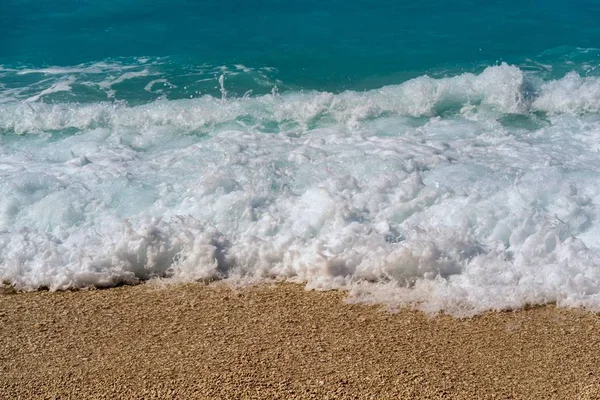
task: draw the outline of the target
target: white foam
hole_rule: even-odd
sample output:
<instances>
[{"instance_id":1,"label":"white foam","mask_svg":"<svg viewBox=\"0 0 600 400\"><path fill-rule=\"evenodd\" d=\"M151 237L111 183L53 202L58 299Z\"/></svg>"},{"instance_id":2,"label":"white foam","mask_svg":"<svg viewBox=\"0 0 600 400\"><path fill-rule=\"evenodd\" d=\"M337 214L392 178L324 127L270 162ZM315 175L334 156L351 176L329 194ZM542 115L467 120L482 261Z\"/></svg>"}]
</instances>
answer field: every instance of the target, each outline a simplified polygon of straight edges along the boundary
<instances>
[{"instance_id":1,"label":"white foam","mask_svg":"<svg viewBox=\"0 0 600 400\"><path fill-rule=\"evenodd\" d=\"M38 74L49 75L62 75L85 74L102 74L110 72L122 71L136 67L132 65L125 65L118 63L97 62L90 65L82 64L72 67L61 67L57 66L44 68L27 68L23 69L7 68L0 67L0 71L14 72L20 75Z\"/></svg>"},{"instance_id":2,"label":"white foam","mask_svg":"<svg viewBox=\"0 0 600 400\"><path fill-rule=\"evenodd\" d=\"M265 92L282 82L272 77L277 71L271 67L251 68L242 65L182 65L174 62L168 58L159 58L120 59L103 62L96 62L66 67L27 68L23 67L15 68L0 66L0 104L16 101L45 101L54 104L59 97L44 98L46 94L55 93L54 88L69 80L69 98L74 104L95 102L103 100L112 102L116 99L128 101L135 103L166 98L188 98L197 97L204 93L214 93L216 77L223 75L227 78L233 78L236 86L241 86L239 95L253 89ZM155 82L169 82L159 90L148 90ZM148 96L149 92L156 96Z\"/></svg>"},{"instance_id":3,"label":"white foam","mask_svg":"<svg viewBox=\"0 0 600 400\"><path fill-rule=\"evenodd\" d=\"M116 92L113 87L113 86L121 83L125 81L138 78L145 77L152 75L147 69L140 71L134 71L126 72L122 74L118 77L114 79L108 79L95 84L107 92L107 98L114 98Z\"/></svg>"},{"instance_id":4,"label":"white foam","mask_svg":"<svg viewBox=\"0 0 600 400\"><path fill-rule=\"evenodd\" d=\"M541 89L541 95L534 101L533 105L534 109L545 111L552 113L571 113L575 114L588 113L596 113L600 111L600 78L596 77L591 77L583 78L576 73L572 72L561 79L556 81L552 81L544 84Z\"/></svg>"},{"instance_id":5,"label":"white foam","mask_svg":"<svg viewBox=\"0 0 600 400\"><path fill-rule=\"evenodd\" d=\"M227 103L209 96L191 100L159 101L136 107L123 107L110 103L76 104L38 104L33 113L30 106L16 103L0 103L0 130L22 134L72 128L85 129L96 126L141 128L158 125L208 131L218 124L250 120L257 124L297 125L304 128L325 118L337 123L343 123L353 129L358 128L361 122L390 114L415 117L435 116L448 110L459 110L470 118L495 118L505 114L527 114L534 111L556 114L566 113L575 114L598 112L600 105L600 79L591 77L583 78L573 72L559 80L542 84L536 96L526 93L524 87L524 73L517 68L503 64L485 69L481 75L465 74L452 78L436 79L421 77L402 84L365 92L348 91L337 95L322 92L288 93L276 97L271 95L227 99ZM72 79L57 83L26 101L31 102L51 93L69 90ZM137 72L128 72L113 80L105 82L104 87L110 91L114 84L125 80L149 75L148 70ZM146 88L152 88L152 84L162 80L147 83Z\"/></svg>"},{"instance_id":6,"label":"white foam","mask_svg":"<svg viewBox=\"0 0 600 400\"><path fill-rule=\"evenodd\" d=\"M293 279L315 289L347 288L355 300L417 306L429 312L446 311L458 316L548 302L600 310L599 250L600 216L600 119L593 109L594 94L578 102L564 100L596 89L594 78L571 76L539 86L537 97L525 95L523 72L503 64L482 73L438 80L422 77L400 85L362 93L292 93L245 98L158 101L136 107L108 104L1 104L0 129L25 136L0 135L0 278L21 290L78 288L90 285L107 286L165 275L180 280L209 279ZM525 122L506 123L501 119L516 113L524 115ZM541 121L531 111L548 113ZM75 128L78 134L53 134Z\"/></svg>"},{"instance_id":7,"label":"white foam","mask_svg":"<svg viewBox=\"0 0 600 400\"><path fill-rule=\"evenodd\" d=\"M64 92L68 92L71 90L71 86L75 80L73 77L69 77L66 79L53 84L52 86L48 88L43 90L37 94L28 98L24 102L26 103L38 101L40 99L45 96L53 93Z\"/></svg>"},{"instance_id":8,"label":"white foam","mask_svg":"<svg viewBox=\"0 0 600 400\"><path fill-rule=\"evenodd\" d=\"M145 91L152 93L157 93L162 92L162 89L153 89L154 85L163 83L163 87L164 86L172 88L176 88L177 86L172 84L166 79L157 79L150 81L144 88Z\"/></svg>"}]
</instances>

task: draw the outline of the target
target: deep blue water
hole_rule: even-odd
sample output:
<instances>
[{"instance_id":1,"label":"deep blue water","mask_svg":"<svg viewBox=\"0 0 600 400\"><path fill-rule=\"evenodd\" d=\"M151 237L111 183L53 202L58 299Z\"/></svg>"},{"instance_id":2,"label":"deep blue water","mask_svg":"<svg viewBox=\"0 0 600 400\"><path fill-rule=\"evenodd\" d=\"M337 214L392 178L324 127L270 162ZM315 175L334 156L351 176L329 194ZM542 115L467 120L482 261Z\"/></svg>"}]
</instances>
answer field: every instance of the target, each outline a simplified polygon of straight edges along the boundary
<instances>
[{"instance_id":1,"label":"deep blue water","mask_svg":"<svg viewBox=\"0 0 600 400\"><path fill-rule=\"evenodd\" d=\"M304 0L262 1L106 0L4 0L0 17L0 65L65 66L97 61L133 57L169 57L174 66L207 64L215 66L241 64L252 68L273 67L277 69L279 79L293 88L333 90L374 88L424 74L440 75L477 70L503 61L513 64L526 64L530 60L555 66L553 72L559 76L569 69L563 64L573 57L582 57L575 49L600 47L600 0L557 1L539 0L441 1L437 0L415 1L364 0L326 1Z\"/></svg>"}]
</instances>

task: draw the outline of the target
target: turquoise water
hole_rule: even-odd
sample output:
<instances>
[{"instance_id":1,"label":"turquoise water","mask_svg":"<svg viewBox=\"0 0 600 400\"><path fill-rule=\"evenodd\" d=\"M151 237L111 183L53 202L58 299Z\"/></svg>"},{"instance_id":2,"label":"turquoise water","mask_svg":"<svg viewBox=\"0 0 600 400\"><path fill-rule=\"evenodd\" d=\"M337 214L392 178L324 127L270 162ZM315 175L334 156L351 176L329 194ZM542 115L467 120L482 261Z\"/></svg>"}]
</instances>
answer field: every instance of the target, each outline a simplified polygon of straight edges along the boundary
<instances>
[{"instance_id":1,"label":"turquoise water","mask_svg":"<svg viewBox=\"0 0 600 400\"><path fill-rule=\"evenodd\" d=\"M203 279L254 282L272 279L297 281L317 289L343 288L357 300L416 306L430 312L444 311L461 315L547 303L600 310L600 18L599 1L552 2L530 1L393 2L383 1L192 2L186 1L7 1L0 16L0 281L21 290L103 287L164 277L175 282Z\"/></svg>"},{"instance_id":2,"label":"turquoise water","mask_svg":"<svg viewBox=\"0 0 600 400\"><path fill-rule=\"evenodd\" d=\"M137 57L168 57L168 74L172 77L184 75L187 69L204 64L216 67L241 64L255 69L269 67L277 69L276 77L291 88L336 91L379 87L424 74L445 75L465 71L476 71L503 61L532 68L543 68L538 63L555 67L555 75L564 74L570 62L583 63L597 59L597 52L588 58L576 50L600 47L600 29L597 22L600 15L600 2L579 0L572 2L540 1L373 1L252 1L240 2L204 1L129 1L109 2L97 0L83 1L8 1L0 20L0 62L6 66L69 66L111 59L121 59L127 64ZM252 85L240 83L241 94Z\"/></svg>"}]
</instances>

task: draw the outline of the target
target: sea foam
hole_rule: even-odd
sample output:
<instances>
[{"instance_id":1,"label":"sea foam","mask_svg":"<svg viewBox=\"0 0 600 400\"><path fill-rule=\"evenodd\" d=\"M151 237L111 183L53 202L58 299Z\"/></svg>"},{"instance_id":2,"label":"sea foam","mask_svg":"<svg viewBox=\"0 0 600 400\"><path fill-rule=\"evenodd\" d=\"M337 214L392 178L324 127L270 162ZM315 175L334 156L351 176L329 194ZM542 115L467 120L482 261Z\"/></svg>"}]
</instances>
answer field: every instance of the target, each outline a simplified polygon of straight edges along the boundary
<instances>
[{"instance_id":1,"label":"sea foam","mask_svg":"<svg viewBox=\"0 0 600 400\"><path fill-rule=\"evenodd\" d=\"M20 290L63 289L134 283L154 277L168 277L175 281L226 279L291 279L314 289L345 288L356 301L372 301L401 306L413 305L430 312L444 311L463 316L490 310L553 302L561 306L600 309L600 212L600 158L600 79L571 73L553 82L534 78L513 66L504 64L487 68L479 75L467 73L439 80L424 76L400 84L363 92L283 92L257 96L158 100L138 105L107 101L90 103L44 102L45 93L0 103L0 279Z\"/></svg>"}]
</instances>

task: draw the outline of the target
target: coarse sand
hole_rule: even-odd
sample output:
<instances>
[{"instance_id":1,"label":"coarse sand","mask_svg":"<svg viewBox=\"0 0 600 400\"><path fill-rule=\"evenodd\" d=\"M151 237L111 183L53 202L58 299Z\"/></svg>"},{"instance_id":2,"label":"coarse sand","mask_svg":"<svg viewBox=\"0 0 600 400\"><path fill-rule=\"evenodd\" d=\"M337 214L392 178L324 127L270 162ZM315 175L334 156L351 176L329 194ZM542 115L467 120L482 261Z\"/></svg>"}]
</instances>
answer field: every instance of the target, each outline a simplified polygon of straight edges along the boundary
<instances>
[{"instance_id":1,"label":"coarse sand","mask_svg":"<svg viewBox=\"0 0 600 400\"><path fill-rule=\"evenodd\" d=\"M491 312L465 320L442 315L433 317L408 309L392 313L383 307L347 303L344 291L314 292L293 284L267 284L242 288L225 285L196 283L183 285L148 284L101 290L1 294L0 299L0 398L5 399L301 399L388 399L393 398L496 399L600 399L600 316L586 311L559 309L551 305L510 312Z\"/></svg>"}]
</instances>

